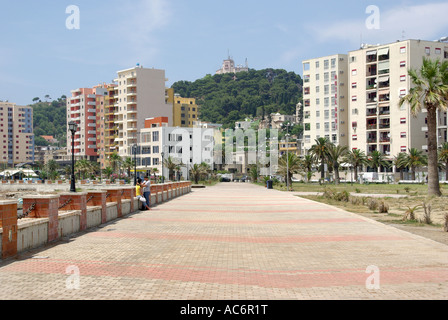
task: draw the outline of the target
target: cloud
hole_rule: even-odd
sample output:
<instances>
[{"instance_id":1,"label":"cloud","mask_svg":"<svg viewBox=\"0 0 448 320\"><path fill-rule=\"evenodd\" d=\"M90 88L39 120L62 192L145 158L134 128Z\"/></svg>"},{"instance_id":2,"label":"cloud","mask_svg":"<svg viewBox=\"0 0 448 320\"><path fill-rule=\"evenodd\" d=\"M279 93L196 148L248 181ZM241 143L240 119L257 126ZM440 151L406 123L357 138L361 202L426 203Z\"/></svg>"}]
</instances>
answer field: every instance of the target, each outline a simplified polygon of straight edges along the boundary
<instances>
[{"instance_id":1,"label":"cloud","mask_svg":"<svg viewBox=\"0 0 448 320\"><path fill-rule=\"evenodd\" d=\"M157 32L164 29L168 25L171 20L172 15L172 11L170 7L170 2L166 0L140 0L126 2L119 6L119 18L113 32L115 33L117 42L114 43L119 45L119 51L121 56L126 56L124 63L130 63L134 64L142 59L150 61L156 57L159 52L160 40L157 35Z\"/></svg>"},{"instance_id":2,"label":"cloud","mask_svg":"<svg viewBox=\"0 0 448 320\"><path fill-rule=\"evenodd\" d=\"M446 31L448 28L448 19L446 19L446 12L448 12L448 3L428 3L428 4L409 6L401 6L386 10L379 7L379 16L380 20L379 29L367 28L366 22L373 12L365 12L360 13L360 17L356 19L342 21L329 25L321 24L310 27L310 31L316 36L315 40L319 42L336 41L346 41L352 44L359 45L361 36L362 36L362 42L374 43L385 43L403 39L411 39L434 40L446 35Z\"/></svg>"}]
</instances>

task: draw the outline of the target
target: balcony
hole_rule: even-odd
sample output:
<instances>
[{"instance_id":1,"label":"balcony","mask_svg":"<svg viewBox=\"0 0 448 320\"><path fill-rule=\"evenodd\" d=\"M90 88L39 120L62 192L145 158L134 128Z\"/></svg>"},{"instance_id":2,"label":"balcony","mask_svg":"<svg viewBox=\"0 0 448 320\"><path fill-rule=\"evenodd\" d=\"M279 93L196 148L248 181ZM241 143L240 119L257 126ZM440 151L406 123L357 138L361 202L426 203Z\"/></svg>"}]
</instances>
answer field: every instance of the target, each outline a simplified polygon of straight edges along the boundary
<instances>
[{"instance_id":1,"label":"balcony","mask_svg":"<svg viewBox=\"0 0 448 320\"><path fill-rule=\"evenodd\" d=\"M366 114L367 117L376 116L377 114L377 110L376 108L374 109L367 109Z\"/></svg>"},{"instance_id":2,"label":"balcony","mask_svg":"<svg viewBox=\"0 0 448 320\"><path fill-rule=\"evenodd\" d=\"M384 123L380 123L379 125L379 129L390 129L390 123L386 122Z\"/></svg>"},{"instance_id":3,"label":"balcony","mask_svg":"<svg viewBox=\"0 0 448 320\"><path fill-rule=\"evenodd\" d=\"M131 99L133 100L128 100L127 103L127 105L136 104L137 103L137 99Z\"/></svg>"},{"instance_id":4,"label":"balcony","mask_svg":"<svg viewBox=\"0 0 448 320\"><path fill-rule=\"evenodd\" d=\"M91 113L96 113L96 109L88 109L88 112Z\"/></svg>"},{"instance_id":5,"label":"balcony","mask_svg":"<svg viewBox=\"0 0 448 320\"><path fill-rule=\"evenodd\" d=\"M376 144L377 142L377 137L375 136L371 136L373 137L367 137L367 143L370 144Z\"/></svg>"},{"instance_id":6,"label":"balcony","mask_svg":"<svg viewBox=\"0 0 448 320\"><path fill-rule=\"evenodd\" d=\"M376 130L377 128L377 124L375 123L369 123L366 125L366 129L369 130Z\"/></svg>"}]
</instances>

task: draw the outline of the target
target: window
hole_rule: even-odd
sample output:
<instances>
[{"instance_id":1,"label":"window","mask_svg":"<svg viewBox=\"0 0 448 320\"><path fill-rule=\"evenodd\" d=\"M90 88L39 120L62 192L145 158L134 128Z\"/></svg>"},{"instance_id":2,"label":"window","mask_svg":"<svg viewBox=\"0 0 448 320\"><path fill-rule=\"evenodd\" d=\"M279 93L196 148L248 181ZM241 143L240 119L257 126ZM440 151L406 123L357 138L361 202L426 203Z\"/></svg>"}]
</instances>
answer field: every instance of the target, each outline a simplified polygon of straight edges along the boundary
<instances>
[{"instance_id":1,"label":"window","mask_svg":"<svg viewBox=\"0 0 448 320\"><path fill-rule=\"evenodd\" d=\"M402 152L406 152L407 150L406 146L401 146L400 151Z\"/></svg>"},{"instance_id":2,"label":"window","mask_svg":"<svg viewBox=\"0 0 448 320\"><path fill-rule=\"evenodd\" d=\"M324 88L324 93L325 95L329 94L329 85L325 85Z\"/></svg>"},{"instance_id":3,"label":"window","mask_svg":"<svg viewBox=\"0 0 448 320\"><path fill-rule=\"evenodd\" d=\"M320 111L316 111L316 117L320 117Z\"/></svg>"},{"instance_id":4,"label":"window","mask_svg":"<svg viewBox=\"0 0 448 320\"><path fill-rule=\"evenodd\" d=\"M400 118L400 124L406 124L406 118Z\"/></svg>"},{"instance_id":5,"label":"window","mask_svg":"<svg viewBox=\"0 0 448 320\"><path fill-rule=\"evenodd\" d=\"M315 67L318 68L319 68L319 61L316 61L315 63Z\"/></svg>"},{"instance_id":6,"label":"window","mask_svg":"<svg viewBox=\"0 0 448 320\"><path fill-rule=\"evenodd\" d=\"M320 123L316 123L316 130L320 130Z\"/></svg>"},{"instance_id":7,"label":"window","mask_svg":"<svg viewBox=\"0 0 448 320\"><path fill-rule=\"evenodd\" d=\"M357 135L352 135L352 139L353 141L357 141Z\"/></svg>"},{"instance_id":8,"label":"window","mask_svg":"<svg viewBox=\"0 0 448 320\"><path fill-rule=\"evenodd\" d=\"M405 47L400 47L400 53L406 53L406 47L404 46Z\"/></svg>"},{"instance_id":9,"label":"window","mask_svg":"<svg viewBox=\"0 0 448 320\"><path fill-rule=\"evenodd\" d=\"M400 135L401 138L406 138L406 132L401 132Z\"/></svg>"},{"instance_id":10,"label":"window","mask_svg":"<svg viewBox=\"0 0 448 320\"><path fill-rule=\"evenodd\" d=\"M350 63L356 62L356 57L354 56L352 56L350 60L352 62Z\"/></svg>"},{"instance_id":11,"label":"window","mask_svg":"<svg viewBox=\"0 0 448 320\"><path fill-rule=\"evenodd\" d=\"M401 89L400 92L400 98L406 95L406 89Z\"/></svg>"},{"instance_id":12,"label":"window","mask_svg":"<svg viewBox=\"0 0 448 320\"><path fill-rule=\"evenodd\" d=\"M357 69L353 69L352 72L353 77L354 76L357 75Z\"/></svg>"},{"instance_id":13,"label":"window","mask_svg":"<svg viewBox=\"0 0 448 320\"><path fill-rule=\"evenodd\" d=\"M336 58L332 58L331 61L331 68L335 68L336 66Z\"/></svg>"},{"instance_id":14,"label":"window","mask_svg":"<svg viewBox=\"0 0 448 320\"><path fill-rule=\"evenodd\" d=\"M310 63L304 63L303 66L304 71L306 71L310 70Z\"/></svg>"},{"instance_id":15,"label":"window","mask_svg":"<svg viewBox=\"0 0 448 320\"><path fill-rule=\"evenodd\" d=\"M357 122L352 122L352 128L357 128Z\"/></svg>"},{"instance_id":16,"label":"window","mask_svg":"<svg viewBox=\"0 0 448 320\"><path fill-rule=\"evenodd\" d=\"M430 53L430 47L425 47L425 52L428 56Z\"/></svg>"},{"instance_id":17,"label":"window","mask_svg":"<svg viewBox=\"0 0 448 320\"><path fill-rule=\"evenodd\" d=\"M400 79L401 82L406 81L406 75L402 75L401 74Z\"/></svg>"},{"instance_id":18,"label":"window","mask_svg":"<svg viewBox=\"0 0 448 320\"><path fill-rule=\"evenodd\" d=\"M159 133L158 131L154 131L152 134L152 141L159 141Z\"/></svg>"},{"instance_id":19,"label":"window","mask_svg":"<svg viewBox=\"0 0 448 320\"><path fill-rule=\"evenodd\" d=\"M329 74L330 73L326 72L324 74L324 81L327 82L329 81Z\"/></svg>"},{"instance_id":20,"label":"window","mask_svg":"<svg viewBox=\"0 0 448 320\"><path fill-rule=\"evenodd\" d=\"M307 87L305 88L304 89L304 94L307 94L305 95L310 94L310 89L311 88Z\"/></svg>"},{"instance_id":21,"label":"window","mask_svg":"<svg viewBox=\"0 0 448 320\"><path fill-rule=\"evenodd\" d=\"M317 85L315 89L316 93L319 93L320 91L319 85L318 87Z\"/></svg>"},{"instance_id":22,"label":"window","mask_svg":"<svg viewBox=\"0 0 448 320\"><path fill-rule=\"evenodd\" d=\"M352 89L356 89L357 87L357 83L355 82L353 83L352 84Z\"/></svg>"},{"instance_id":23,"label":"window","mask_svg":"<svg viewBox=\"0 0 448 320\"><path fill-rule=\"evenodd\" d=\"M328 69L329 67L329 60L324 60L324 69Z\"/></svg>"},{"instance_id":24,"label":"window","mask_svg":"<svg viewBox=\"0 0 448 320\"><path fill-rule=\"evenodd\" d=\"M152 154L153 153L154 154L158 154L159 152L159 146L153 146Z\"/></svg>"},{"instance_id":25,"label":"window","mask_svg":"<svg viewBox=\"0 0 448 320\"><path fill-rule=\"evenodd\" d=\"M316 98L316 105L320 105L320 99L318 98Z\"/></svg>"},{"instance_id":26,"label":"window","mask_svg":"<svg viewBox=\"0 0 448 320\"><path fill-rule=\"evenodd\" d=\"M352 96L352 101L357 101L357 96Z\"/></svg>"},{"instance_id":27,"label":"window","mask_svg":"<svg viewBox=\"0 0 448 320\"><path fill-rule=\"evenodd\" d=\"M435 48L435 54L441 54L441 48Z\"/></svg>"},{"instance_id":28,"label":"window","mask_svg":"<svg viewBox=\"0 0 448 320\"><path fill-rule=\"evenodd\" d=\"M316 81L319 81L320 79L320 74L315 74Z\"/></svg>"},{"instance_id":29,"label":"window","mask_svg":"<svg viewBox=\"0 0 448 320\"><path fill-rule=\"evenodd\" d=\"M304 75L304 82L307 83L310 81L310 75Z\"/></svg>"}]
</instances>

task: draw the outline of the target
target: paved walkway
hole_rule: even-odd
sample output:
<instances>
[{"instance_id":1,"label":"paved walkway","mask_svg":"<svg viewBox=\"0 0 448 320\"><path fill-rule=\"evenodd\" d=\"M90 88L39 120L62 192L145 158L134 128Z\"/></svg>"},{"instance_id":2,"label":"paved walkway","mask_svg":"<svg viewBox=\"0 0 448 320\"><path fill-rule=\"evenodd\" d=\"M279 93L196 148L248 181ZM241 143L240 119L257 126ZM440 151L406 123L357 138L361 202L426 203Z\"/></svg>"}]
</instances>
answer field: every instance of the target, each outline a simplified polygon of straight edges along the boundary
<instances>
[{"instance_id":1,"label":"paved walkway","mask_svg":"<svg viewBox=\"0 0 448 320\"><path fill-rule=\"evenodd\" d=\"M153 299L168 300L277 299L448 299L448 246L390 227L348 212L286 193L249 184L223 183L206 189L196 189L191 193L155 207L150 211L143 211L32 252L25 253L14 259L0 262L0 299Z\"/></svg>"}]
</instances>

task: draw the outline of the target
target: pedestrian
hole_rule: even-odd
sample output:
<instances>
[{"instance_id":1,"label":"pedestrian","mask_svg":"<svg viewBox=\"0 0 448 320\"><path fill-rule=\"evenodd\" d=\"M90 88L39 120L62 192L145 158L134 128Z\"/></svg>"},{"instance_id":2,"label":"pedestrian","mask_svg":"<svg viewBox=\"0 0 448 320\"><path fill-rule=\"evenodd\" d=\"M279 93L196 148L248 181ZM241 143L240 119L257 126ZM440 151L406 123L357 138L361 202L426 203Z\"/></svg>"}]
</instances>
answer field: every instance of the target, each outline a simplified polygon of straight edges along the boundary
<instances>
[{"instance_id":1,"label":"pedestrian","mask_svg":"<svg viewBox=\"0 0 448 320\"><path fill-rule=\"evenodd\" d=\"M146 205L148 209L146 210L151 210L149 209L150 205L150 181L148 176L146 176L145 175L144 180L141 185L142 185L143 191L143 195L146 200Z\"/></svg>"},{"instance_id":2,"label":"pedestrian","mask_svg":"<svg viewBox=\"0 0 448 320\"><path fill-rule=\"evenodd\" d=\"M142 210L147 210L151 209L146 205L147 201L145 197L143 196L142 187L142 181L139 177L137 180L136 187L136 194L137 198L139 201L139 203L142 202Z\"/></svg>"}]
</instances>

